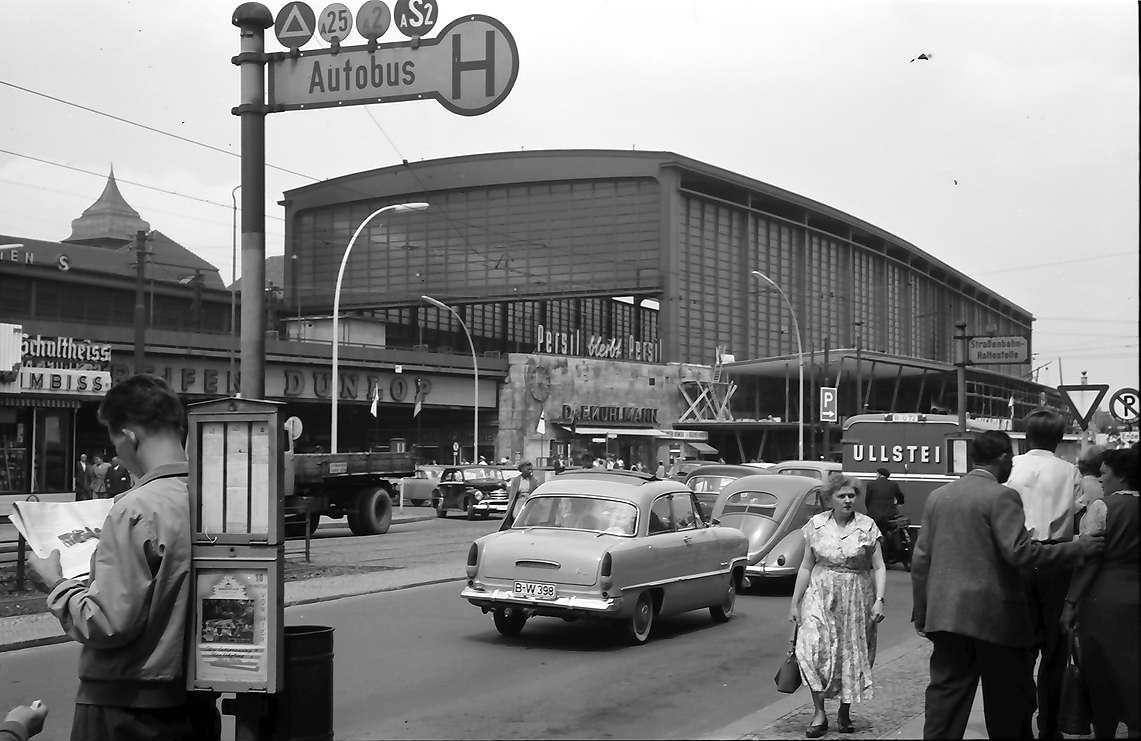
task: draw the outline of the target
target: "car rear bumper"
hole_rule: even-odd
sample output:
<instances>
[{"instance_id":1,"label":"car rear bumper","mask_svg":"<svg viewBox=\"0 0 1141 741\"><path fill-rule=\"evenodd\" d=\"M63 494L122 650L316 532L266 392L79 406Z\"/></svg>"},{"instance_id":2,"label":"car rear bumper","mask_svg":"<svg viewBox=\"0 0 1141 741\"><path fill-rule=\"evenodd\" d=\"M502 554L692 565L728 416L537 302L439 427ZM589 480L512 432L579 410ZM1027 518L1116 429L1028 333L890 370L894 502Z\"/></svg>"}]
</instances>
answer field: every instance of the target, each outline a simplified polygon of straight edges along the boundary
<instances>
[{"instance_id":1,"label":"car rear bumper","mask_svg":"<svg viewBox=\"0 0 1141 741\"><path fill-rule=\"evenodd\" d=\"M512 590L491 588L480 588L469 585L462 589L459 596L474 605L487 610L508 606L528 608L533 614L558 617L571 616L607 616L617 614L622 608L622 597L607 598L573 595L563 596L553 600L519 597Z\"/></svg>"},{"instance_id":2,"label":"car rear bumper","mask_svg":"<svg viewBox=\"0 0 1141 741\"><path fill-rule=\"evenodd\" d=\"M791 577L795 577L799 567L799 563L795 564L787 564L780 566L761 562L746 567L745 575L750 578L770 579Z\"/></svg>"}]
</instances>

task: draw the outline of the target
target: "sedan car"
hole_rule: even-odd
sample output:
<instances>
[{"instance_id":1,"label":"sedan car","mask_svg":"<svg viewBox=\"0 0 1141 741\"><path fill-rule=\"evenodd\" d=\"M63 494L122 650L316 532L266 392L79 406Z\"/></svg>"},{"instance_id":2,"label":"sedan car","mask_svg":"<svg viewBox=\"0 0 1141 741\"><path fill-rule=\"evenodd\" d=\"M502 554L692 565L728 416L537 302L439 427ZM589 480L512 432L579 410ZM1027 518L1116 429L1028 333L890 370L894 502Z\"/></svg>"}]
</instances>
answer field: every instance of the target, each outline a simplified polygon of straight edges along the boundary
<instances>
[{"instance_id":1,"label":"sedan car","mask_svg":"<svg viewBox=\"0 0 1141 741\"><path fill-rule=\"evenodd\" d=\"M766 470L772 473L807 476L822 481L826 480L832 473L840 473L842 469L841 464L833 461L811 460L786 460L774 464Z\"/></svg>"},{"instance_id":2,"label":"sedan car","mask_svg":"<svg viewBox=\"0 0 1141 741\"><path fill-rule=\"evenodd\" d=\"M706 525L701 519L693 493L677 482L659 480L650 474L604 469L576 469L554 476L531 492L511 528L481 537L472 544L467 558L467 585L459 595L492 616L496 629L505 636L517 636L529 618L536 616L603 619L618 624L629 641L638 645L649 639L656 617L708 608L714 621L723 622L732 618L736 595L744 575L747 547L746 537L736 528Z\"/></svg>"},{"instance_id":3,"label":"sedan car","mask_svg":"<svg viewBox=\"0 0 1141 741\"><path fill-rule=\"evenodd\" d=\"M804 553L804 541L801 530L810 517L828 508L821 498L821 481L810 477L797 475L762 474L742 477L731 482L722 489L713 508L712 522L742 530L748 539L748 553L745 573L751 579L767 579L795 577Z\"/></svg>"},{"instance_id":4,"label":"sedan car","mask_svg":"<svg viewBox=\"0 0 1141 741\"><path fill-rule=\"evenodd\" d=\"M447 516L449 510L456 509L466 512L468 519L487 519L492 512L505 514L508 506L507 485L501 471L493 466L485 465L466 465L468 466L447 467L441 472L432 503L436 510L437 516L443 518Z\"/></svg>"},{"instance_id":5,"label":"sedan car","mask_svg":"<svg viewBox=\"0 0 1141 741\"><path fill-rule=\"evenodd\" d=\"M439 498L438 483L441 475L447 467L440 465L421 465L416 468L413 477L401 479L402 494L405 501L409 502L414 506L422 506L433 502Z\"/></svg>"}]
</instances>

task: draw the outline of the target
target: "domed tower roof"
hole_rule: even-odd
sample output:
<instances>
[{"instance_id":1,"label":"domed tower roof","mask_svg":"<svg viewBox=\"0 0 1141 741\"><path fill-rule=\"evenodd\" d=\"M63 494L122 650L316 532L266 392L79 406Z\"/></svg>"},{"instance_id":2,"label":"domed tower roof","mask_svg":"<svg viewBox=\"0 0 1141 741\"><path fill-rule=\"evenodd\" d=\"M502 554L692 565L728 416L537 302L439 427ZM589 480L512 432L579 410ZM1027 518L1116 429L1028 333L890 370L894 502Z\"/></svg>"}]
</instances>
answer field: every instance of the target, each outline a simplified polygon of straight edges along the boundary
<instances>
[{"instance_id":1,"label":"domed tower roof","mask_svg":"<svg viewBox=\"0 0 1141 741\"><path fill-rule=\"evenodd\" d=\"M150 231L150 226L125 200L118 189L112 166L104 189L97 201L87 208L80 217L72 221L72 234L64 242L84 244L103 247L116 248L133 241L138 230Z\"/></svg>"}]
</instances>

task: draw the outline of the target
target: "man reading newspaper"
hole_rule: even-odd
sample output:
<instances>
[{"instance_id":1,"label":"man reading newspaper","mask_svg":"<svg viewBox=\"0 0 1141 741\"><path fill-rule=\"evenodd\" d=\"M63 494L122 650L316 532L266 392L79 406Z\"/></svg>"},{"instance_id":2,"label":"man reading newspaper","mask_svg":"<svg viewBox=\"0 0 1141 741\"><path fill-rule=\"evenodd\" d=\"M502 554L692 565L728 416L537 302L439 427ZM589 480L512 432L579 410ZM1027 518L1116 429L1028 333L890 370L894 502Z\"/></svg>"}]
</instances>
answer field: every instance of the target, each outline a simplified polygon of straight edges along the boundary
<instances>
[{"instance_id":1,"label":"man reading newspaper","mask_svg":"<svg viewBox=\"0 0 1141 741\"><path fill-rule=\"evenodd\" d=\"M183 447L184 411L179 399L161 378L138 374L113 385L99 407L99 417L124 465L141 476L134 488L115 497L100 531L88 582L65 578L57 551L46 558L32 557L29 562L41 587L49 591L46 604L69 636L83 645L78 666L80 681L71 735L72 740L102 741L162 738L171 741L213 738L213 730L194 729L186 690L184 643L189 612L190 531L187 481L188 463Z\"/></svg>"}]
</instances>

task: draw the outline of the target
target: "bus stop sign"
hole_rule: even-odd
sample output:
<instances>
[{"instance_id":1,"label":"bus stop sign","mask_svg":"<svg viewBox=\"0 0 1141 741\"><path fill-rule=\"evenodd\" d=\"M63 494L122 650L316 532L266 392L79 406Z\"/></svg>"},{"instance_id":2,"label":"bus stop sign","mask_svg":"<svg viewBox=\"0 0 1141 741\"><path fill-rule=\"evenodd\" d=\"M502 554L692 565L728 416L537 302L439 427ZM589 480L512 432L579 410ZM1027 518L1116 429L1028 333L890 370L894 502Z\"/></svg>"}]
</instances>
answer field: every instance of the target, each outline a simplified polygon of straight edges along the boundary
<instances>
[{"instance_id":1,"label":"bus stop sign","mask_svg":"<svg viewBox=\"0 0 1141 741\"><path fill-rule=\"evenodd\" d=\"M335 53L330 49L268 54L268 103L270 112L429 99L434 99L449 110L460 115L473 116L488 112L500 104L513 87L518 74L519 56L514 38L501 22L488 16L472 14L451 22L435 38L378 44L373 51L368 46L342 47Z\"/></svg>"}]
</instances>

